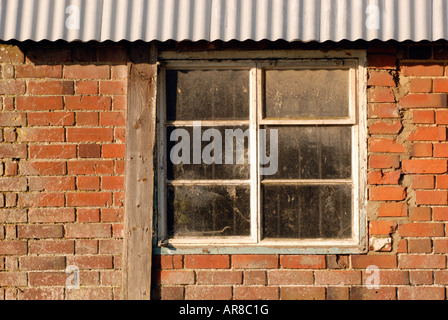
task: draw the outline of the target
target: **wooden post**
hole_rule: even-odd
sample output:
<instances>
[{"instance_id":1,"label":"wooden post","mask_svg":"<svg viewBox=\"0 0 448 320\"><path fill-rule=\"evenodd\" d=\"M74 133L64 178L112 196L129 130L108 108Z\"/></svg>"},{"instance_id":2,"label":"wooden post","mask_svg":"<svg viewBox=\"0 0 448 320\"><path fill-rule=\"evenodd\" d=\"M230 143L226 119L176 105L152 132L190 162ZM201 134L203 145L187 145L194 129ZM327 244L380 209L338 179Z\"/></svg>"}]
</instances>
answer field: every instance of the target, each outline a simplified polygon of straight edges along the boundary
<instances>
[{"instance_id":1,"label":"wooden post","mask_svg":"<svg viewBox=\"0 0 448 320\"><path fill-rule=\"evenodd\" d=\"M154 203L154 157L156 126L157 82L157 61L158 51L156 41L149 44L133 44L130 53L130 61L128 65L128 88L126 128L125 197L125 218L123 264L122 298L126 300L149 300L151 289L151 269Z\"/></svg>"}]
</instances>

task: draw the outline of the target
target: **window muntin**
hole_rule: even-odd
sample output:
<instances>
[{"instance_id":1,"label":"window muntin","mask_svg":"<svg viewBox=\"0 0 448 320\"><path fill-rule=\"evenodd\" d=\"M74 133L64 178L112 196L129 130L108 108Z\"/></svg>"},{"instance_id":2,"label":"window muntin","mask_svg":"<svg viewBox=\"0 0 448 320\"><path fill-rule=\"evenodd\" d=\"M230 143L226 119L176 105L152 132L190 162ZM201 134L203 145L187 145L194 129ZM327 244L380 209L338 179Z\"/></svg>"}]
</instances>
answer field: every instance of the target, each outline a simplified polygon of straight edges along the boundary
<instances>
[{"instance_id":1,"label":"window muntin","mask_svg":"<svg viewBox=\"0 0 448 320\"><path fill-rule=\"evenodd\" d=\"M356 118L358 99L357 73L358 61L350 59L332 61L314 59L305 61L299 60L279 61L273 66L271 61L253 63L246 61L216 63L208 61L191 63L182 61L168 62L162 70L161 82L163 89L161 93L161 104L160 120L164 124L159 132L161 136L162 158L165 165L161 170L159 188L162 195L159 199L159 239L169 239L170 243L181 245L210 244L214 245L243 244L276 245L329 244L337 240L348 243L359 236L359 224L358 145L359 122ZM174 165L168 161L170 144L168 132L174 128L182 127L191 133L196 122L201 120L201 132L212 127L221 132L226 128L243 127L250 131L244 165L211 164L181 165ZM177 118L164 108L177 108L166 94L178 89L173 83L172 75L189 74L190 70L209 75L215 74L238 76L229 86L225 81L210 80L202 81L199 91L206 92L214 91L203 83L220 83L231 88L217 90L229 94L228 100L232 112L220 111L220 115L205 108L189 107L195 113ZM323 85L330 83L329 73L337 78L328 92L312 90L314 86L307 86L308 94L315 100L325 92L324 111L306 104L307 112L294 112L300 105L284 108L280 107L301 94L306 97L306 93L294 93L273 105L274 112L267 111L270 107L269 97L276 88L281 92L299 85L303 80L294 80L294 76L305 74L310 78L314 72ZM278 131L278 171L270 175L263 175L261 156L263 145L270 146L269 133L265 137L259 132L263 129L267 131L274 129ZM195 193L201 198L196 207L181 209L186 206L180 200ZM247 104L249 109L248 120L234 106L244 109ZM288 86L284 85L283 74L292 79ZM333 111L330 106L332 99L338 104ZM209 104L211 99L201 98L201 103ZM277 84L270 75L275 75L281 80ZM237 92L239 99L232 99L232 92ZM200 113L202 109L206 109L205 117ZM211 140L201 142L201 148ZM240 221L241 227L235 227L236 221ZM295 156L301 161L290 161ZM235 186L243 187L237 193ZM190 91L196 87L190 83ZM181 83L176 86L188 87ZM228 199L220 203L218 199Z\"/></svg>"}]
</instances>

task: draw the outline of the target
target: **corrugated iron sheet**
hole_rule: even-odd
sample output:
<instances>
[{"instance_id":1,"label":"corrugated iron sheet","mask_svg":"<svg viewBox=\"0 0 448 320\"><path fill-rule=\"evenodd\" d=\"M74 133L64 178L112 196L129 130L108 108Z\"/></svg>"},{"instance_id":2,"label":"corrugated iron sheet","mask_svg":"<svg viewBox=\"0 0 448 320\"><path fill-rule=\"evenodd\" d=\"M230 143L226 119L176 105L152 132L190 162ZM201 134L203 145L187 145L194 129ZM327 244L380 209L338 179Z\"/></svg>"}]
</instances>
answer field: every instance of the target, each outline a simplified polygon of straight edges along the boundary
<instances>
[{"instance_id":1,"label":"corrugated iron sheet","mask_svg":"<svg viewBox=\"0 0 448 320\"><path fill-rule=\"evenodd\" d=\"M448 38L448 0L0 0L0 39L5 40L15 39L21 41L29 39L37 41L45 39L53 41L61 39L69 41L142 40L146 41L159 40L209 40L269 40L332 41L365 39L431 41Z\"/></svg>"}]
</instances>

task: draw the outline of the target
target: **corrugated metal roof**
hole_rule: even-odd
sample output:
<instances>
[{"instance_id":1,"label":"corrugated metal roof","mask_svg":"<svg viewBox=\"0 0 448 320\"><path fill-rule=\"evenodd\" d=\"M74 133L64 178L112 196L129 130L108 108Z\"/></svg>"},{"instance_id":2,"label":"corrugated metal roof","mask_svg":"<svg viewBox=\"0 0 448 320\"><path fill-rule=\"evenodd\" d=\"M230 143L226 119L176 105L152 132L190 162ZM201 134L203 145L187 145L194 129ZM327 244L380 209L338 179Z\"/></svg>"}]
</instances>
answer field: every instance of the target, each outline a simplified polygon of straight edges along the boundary
<instances>
[{"instance_id":1,"label":"corrugated metal roof","mask_svg":"<svg viewBox=\"0 0 448 320\"><path fill-rule=\"evenodd\" d=\"M0 39L5 40L15 39L21 41L29 39L37 41L45 39L53 41L61 39L69 41L142 40L146 41L159 40L209 40L270 40L333 41L362 39L367 40L429 40L448 39L448 0L0 0Z\"/></svg>"}]
</instances>

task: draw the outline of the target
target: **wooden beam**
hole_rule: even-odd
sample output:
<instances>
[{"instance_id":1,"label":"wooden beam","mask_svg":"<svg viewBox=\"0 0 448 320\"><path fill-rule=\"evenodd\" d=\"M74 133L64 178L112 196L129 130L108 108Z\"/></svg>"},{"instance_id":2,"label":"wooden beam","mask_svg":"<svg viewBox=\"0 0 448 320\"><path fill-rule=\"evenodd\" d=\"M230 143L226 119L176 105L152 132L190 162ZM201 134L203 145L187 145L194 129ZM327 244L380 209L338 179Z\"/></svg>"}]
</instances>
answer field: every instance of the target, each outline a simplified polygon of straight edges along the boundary
<instances>
[{"instance_id":1,"label":"wooden beam","mask_svg":"<svg viewBox=\"0 0 448 320\"><path fill-rule=\"evenodd\" d=\"M157 67L158 51L156 41L149 44L136 44L131 47L128 68L128 88L126 128L125 187L125 217L124 238L122 298L126 300L149 300L151 291L151 270L152 248L154 203L154 157L156 126L157 82Z\"/></svg>"}]
</instances>

